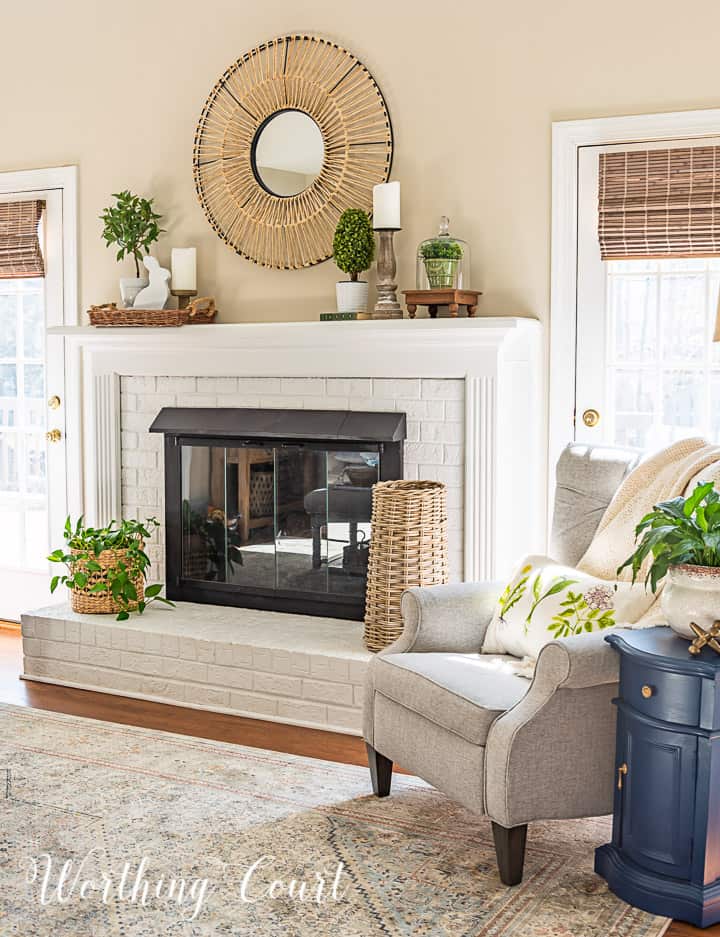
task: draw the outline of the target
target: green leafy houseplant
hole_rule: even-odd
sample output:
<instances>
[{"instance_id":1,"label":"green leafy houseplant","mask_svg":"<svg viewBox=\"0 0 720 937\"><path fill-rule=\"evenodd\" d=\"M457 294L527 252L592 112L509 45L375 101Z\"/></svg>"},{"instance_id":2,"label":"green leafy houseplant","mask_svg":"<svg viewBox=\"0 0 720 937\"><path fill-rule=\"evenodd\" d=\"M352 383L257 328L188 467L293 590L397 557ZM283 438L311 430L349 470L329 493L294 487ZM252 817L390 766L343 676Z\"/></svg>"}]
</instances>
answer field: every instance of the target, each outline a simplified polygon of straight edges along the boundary
<instances>
[{"instance_id":1,"label":"green leafy houseplant","mask_svg":"<svg viewBox=\"0 0 720 937\"><path fill-rule=\"evenodd\" d=\"M104 225L102 236L108 248L113 244L118 246L116 258L119 262L126 256L132 256L135 264L136 278L140 277L139 261L149 252L150 245L157 241L164 230L158 226L161 216L153 210L153 199L147 199L133 194L127 190L112 194L117 203L104 209L100 217Z\"/></svg>"},{"instance_id":2,"label":"green leafy houseplant","mask_svg":"<svg viewBox=\"0 0 720 937\"><path fill-rule=\"evenodd\" d=\"M145 543L160 523L153 517L143 522L132 520L111 521L107 526L98 529L86 526L81 516L74 526L68 516L64 530L66 548L53 551L48 557L51 562L65 564L69 573L56 575L52 579L50 588L53 593L61 583L72 590L86 590L88 595L111 598L118 609L117 621L127 620L132 609L142 613L154 600L174 607L173 603L159 594L163 588L161 584L144 586L150 561L144 550ZM111 563L107 562L108 556L112 557Z\"/></svg>"},{"instance_id":3,"label":"green leafy houseplant","mask_svg":"<svg viewBox=\"0 0 720 937\"><path fill-rule=\"evenodd\" d=\"M463 258L463 248L458 242L448 237L433 238L420 246L420 254L423 259L428 280L431 288L451 288L455 286L458 263Z\"/></svg>"},{"instance_id":4,"label":"green leafy houseplant","mask_svg":"<svg viewBox=\"0 0 720 937\"><path fill-rule=\"evenodd\" d=\"M631 566L633 583L638 578L646 559L651 558L644 580L655 593L660 582L673 567L686 565L715 568L720 567L720 495L712 482L697 485L688 498L679 497L657 504L651 512L644 517L636 527L636 549L618 569L618 573Z\"/></svg>"},{"instance_id":5,"label":"green leafy houseplant","mask_svg":"<svg viewBox=\"0 0 720 937\"><path fill-rule=\"evenodd\" d=\"M373 261L375 253L375 244L374 235L368 215L360 209L347 209L342 214L337 225L333 242L333 257L338 268L349 275L351 282L357 282L359 274L369 269Z\"/></svg>"},{"instance_id":6,"label":"green leafy houseplant","mask_svg":"<svg viewBox=\"0 0 720 937\"><path fill-rule=\"evenodd\" d=\"M462 246L457 242L449 238L436 238L423 243L420 249L424 260L435 259L441 259L458 260L462 258L463 254Z\"/></svg>"}]
</instances>

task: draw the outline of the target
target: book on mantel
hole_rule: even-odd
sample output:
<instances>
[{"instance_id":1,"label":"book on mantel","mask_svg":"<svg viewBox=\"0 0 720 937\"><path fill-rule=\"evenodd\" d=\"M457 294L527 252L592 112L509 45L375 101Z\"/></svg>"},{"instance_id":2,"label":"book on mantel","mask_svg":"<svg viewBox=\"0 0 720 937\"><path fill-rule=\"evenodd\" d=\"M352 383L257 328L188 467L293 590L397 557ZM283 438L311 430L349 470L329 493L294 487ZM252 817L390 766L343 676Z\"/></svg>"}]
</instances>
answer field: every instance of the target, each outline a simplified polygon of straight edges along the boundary
<instances>
[{"instance_id":1,"label":"book on mantel","mask_svg":"<svg viewBox=\"0 0 720 937\"><path fill-rule=\"evenodd\" d=\"M335 312L320 313L320 321L350 321L358 319L358 314L354 312L341 313Z\"/></svg>"}]
</instances>

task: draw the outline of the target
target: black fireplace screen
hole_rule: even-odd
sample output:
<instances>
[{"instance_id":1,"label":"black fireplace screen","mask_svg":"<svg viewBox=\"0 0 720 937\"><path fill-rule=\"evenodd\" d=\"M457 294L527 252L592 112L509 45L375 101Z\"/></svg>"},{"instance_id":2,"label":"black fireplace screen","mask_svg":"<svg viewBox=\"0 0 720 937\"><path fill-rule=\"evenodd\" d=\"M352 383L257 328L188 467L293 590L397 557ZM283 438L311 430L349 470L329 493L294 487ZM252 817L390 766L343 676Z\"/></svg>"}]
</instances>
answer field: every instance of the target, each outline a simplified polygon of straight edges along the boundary
<instances>
[{"instance_id":1,"label":"black fireplace screen","mask_svg":"<svg viewBox=\"0 0 720 937\"><path fill-rule=\"evenodd\" d=\"M402 442L398 439L317 439L332 428L312 420L322 412L293 411L292 438L273 438L289 424L276 425L271 435L266 422L256 438L205 437L187 432L188 424L176 415L208 411L164 411L152 427L165 433L167 590L170 598L358 618L363 615L371 529L372 486L381 479L402 477ZM379 418L392 417L404 437L404 414L368 414L376 425ZM222 411L249 428L240 415L264 411ZM344 437L335 424L343 414L332 413L334 436ZM167 431L168 421L182 430L177 434Z\"/></svg>"}]
</instances>

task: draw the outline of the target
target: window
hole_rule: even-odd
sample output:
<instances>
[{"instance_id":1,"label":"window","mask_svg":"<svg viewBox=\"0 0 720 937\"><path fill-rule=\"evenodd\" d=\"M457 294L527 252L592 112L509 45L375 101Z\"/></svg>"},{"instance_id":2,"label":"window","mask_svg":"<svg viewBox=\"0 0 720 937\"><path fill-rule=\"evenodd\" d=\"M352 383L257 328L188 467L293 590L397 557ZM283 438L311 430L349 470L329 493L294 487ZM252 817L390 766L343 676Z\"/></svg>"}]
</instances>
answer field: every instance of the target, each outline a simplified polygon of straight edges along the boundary
<instances>
[{"instance_id":1,"label":"window","mask_svg":"<svg viewBox=\"0 0 720 937\"><path fill-rule=\"evenodd\" d=\"M618 260L605 262L606 386L604 409L610 442L647 449L659 448L683 437L696 434L720 441L720 348L712 342L720 283L720 258L684 258L653 260Z\"/></svg>"},{"instance_id":2,"label":"window","mask_svg":"<svg viewBox=\"0 0 720 937\"><path fill-rule=\"evenodd\" d=\"M720 290L720 205L715 213L715 188L720 196L720 150L703 139L694 154L686 141L580 147L578 157L577 335L575 432L577 440L653 450L690 436L702 436L720 442L720 344L713 343Z\"/></svg>"}]
</instances>

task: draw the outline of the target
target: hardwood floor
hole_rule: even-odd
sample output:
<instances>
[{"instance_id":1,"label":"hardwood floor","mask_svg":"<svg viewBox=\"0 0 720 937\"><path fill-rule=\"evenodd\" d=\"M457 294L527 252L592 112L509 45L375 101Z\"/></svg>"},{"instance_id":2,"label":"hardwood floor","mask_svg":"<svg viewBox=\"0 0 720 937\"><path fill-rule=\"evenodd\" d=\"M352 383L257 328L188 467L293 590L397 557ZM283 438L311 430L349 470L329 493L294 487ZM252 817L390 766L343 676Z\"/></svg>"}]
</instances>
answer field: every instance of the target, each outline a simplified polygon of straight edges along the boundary
<instances>
[{"instance_id":1,"label":"hardwood floor","mask_svg":"<svg viewBox=\"0 0 720 937\"><path fill-rule=\"evenodd\" d=\"M364 743L357 737L166 705L141 701L105 694L66 688L20 680L21 664L21 643L18 627L0 622L0 701L14 704L183 734L357 765L367 765ZM690 937L703 934L713 937L720 937L720 924L702 931L681 922L673 922L665 937Z\"/></svg>"}]
</instances>

